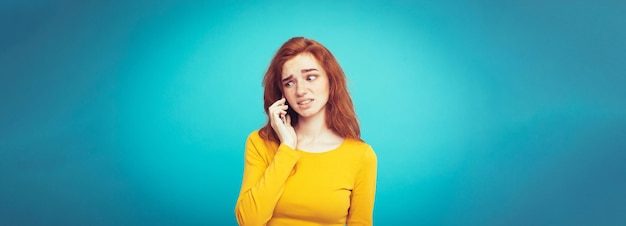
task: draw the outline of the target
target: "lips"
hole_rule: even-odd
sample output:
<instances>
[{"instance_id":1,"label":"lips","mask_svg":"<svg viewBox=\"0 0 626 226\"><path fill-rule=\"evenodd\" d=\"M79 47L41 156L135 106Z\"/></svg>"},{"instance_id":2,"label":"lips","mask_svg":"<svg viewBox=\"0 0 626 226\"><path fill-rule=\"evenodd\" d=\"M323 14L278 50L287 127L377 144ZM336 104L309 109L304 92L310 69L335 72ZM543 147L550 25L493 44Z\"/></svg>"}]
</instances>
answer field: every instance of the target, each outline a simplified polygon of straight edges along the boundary
<instances>
[{"instance_id":1,"label":"lips","mask_svg":"<svg viewBox=\"0 0 626 226\"><path fill-rule=\"evenodd\" d=\"M297 104L300 105L305 105L310 103L315 99L306 99L304 100L298 101Z\"/></svg>"}]
</instances>

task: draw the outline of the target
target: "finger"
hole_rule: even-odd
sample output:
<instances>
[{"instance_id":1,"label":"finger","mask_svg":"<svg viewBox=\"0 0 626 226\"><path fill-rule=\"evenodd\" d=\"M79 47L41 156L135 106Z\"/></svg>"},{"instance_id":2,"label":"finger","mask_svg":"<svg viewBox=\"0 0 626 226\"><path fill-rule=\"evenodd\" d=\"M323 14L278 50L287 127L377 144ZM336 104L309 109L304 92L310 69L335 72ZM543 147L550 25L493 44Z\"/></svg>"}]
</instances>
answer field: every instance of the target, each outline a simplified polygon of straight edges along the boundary
<instances>
[{"instance_id":1,"label":"finger","mask_svg":"<svg viewBox=\"0 0 626 226\"><path fill-rule=\"evenodd\" d=\"M279 106L274 106L270 107L270 110L276 109L280 109L284 110L288 109L289 106L287 105L277 105Z\"/></svg>"},{"instance_id":2,"label":"finger","mask_svg":"<svg viewBox=\"0 0 626 226\"><path fill-rule=\"evenodd\" d=\"M278 121L282 121L282 120L287 113L287 111L280 109L275 109L270 113L272 118L272 119Z\"/></svg>"},{"instance_id":3,"label":"finger","mask_svg":"<svg viewBox=\"0 0 626 226\"><path fill-rule=\"evenodd\" d=\"M267 107L269 112L273 112L277 109L275 108L279 108L283 110L286 110L287 105L284 105L280 103L280 100Z\"/></svg>"},{"instance_id":4,"label":"finger","mask_svg":"<svg viewBox=\"0 0 626 226\"><path fill-rule=\"evenodd\" d=\"M282 111L279 115L281 121L279 122L282 122L282 126L288 126L290 125L289 122L287 118L289 118L290 117L288 113L286 111Z\"/></svg>"},{"instance_id":5,"label":"finger","mask_svg":"<svg viewBox=\"0 0 626 226\"><path fill-rule=\"evenodd\" d=\"M287 110L288 108L288 106L284 105L282 106L275 106L270 108L269 111L270 114L276 114L278 112L282 112Z\"/></svg>"},{"instance_id":6,"label":"finger","mask_svg":"<svg viewBox=\"0 0 626 226\"><path fill-rule=\"evenodd\" d=\"M285 99L284 97L280 99L273 103L272 106L276 106L283 105L286 101L286 97Z\"/></svg>"},{"instance_id":7,"label":"finger","mask_svg":"<svg viewBox=\"0 0 626 226\"><path fill-rule=\"evenodd\" d=\"M282 105L284 106L275 106L270 108L269 110L270 114L275 114L277 110L278 111L284 111L288 109L288 106L286 105Z\"/></svg>"},{"instance_id":8,"label":"finger","mask_svg":"<svg viewBox=\"0 0 626 226\"><path fill-rule=\"evenodd\" d=\"M285 118L286 118L286 124L287 126L291 126L291 118L289 114L287 114Z\"/></svg>"}]
</instances>

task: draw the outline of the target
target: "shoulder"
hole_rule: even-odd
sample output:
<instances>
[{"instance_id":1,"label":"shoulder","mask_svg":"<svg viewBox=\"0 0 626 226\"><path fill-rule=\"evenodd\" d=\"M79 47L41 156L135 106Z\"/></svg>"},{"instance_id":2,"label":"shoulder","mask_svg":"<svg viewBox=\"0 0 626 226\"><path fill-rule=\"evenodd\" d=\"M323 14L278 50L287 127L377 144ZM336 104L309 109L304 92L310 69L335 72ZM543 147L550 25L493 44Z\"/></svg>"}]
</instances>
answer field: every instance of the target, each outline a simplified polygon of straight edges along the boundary
<instances>
[{"instance_id":1,"label":"shoulder","mask_svg":"<svg viewBox=\"0 0 626 226\"><path fill-rule=\"evenodd\" d=\"M249 146L251 145L257 147L262 146L266 146L266 142L261 136L259 130L255 130L250 133L249 134L246 140L246 145Z\"/></svg>"},{"instance_id":2,"label":"shoulder","mask_svg":"<svg viewBox=\"0 0 626 226\"><path fill-rule=\"evenodd\" d=\"M278 145L274 142L263 139L259 133L259 130L253 130L248 136L246 142L246 151L249 152L256 152L261 155L263 155L270 154L271 150L276 149L277 149Z\"/></svg>"},{"instance_id":3,"label":"shoulder","mask_svg":"<svg viewBox=\"0 0 626 226\"><path fill-rule=\"evenodd\" d=\"M363 141L354 139L347 139L344 146L350 150L346 152L351 153L348 161L346 162L351 162L356 168L357 172L375 172L377 168L378 162L376 154L373 148L368 144Z\"/></svg>"},{"instance_id":4,"label":"shoulder","mask_svg":"<svg viewBox=\"0 0 626 226\"><path fill-rule=\"evenodd\" d=\"M376 154L374 150L370 145L363 141L358 140L349 138L347 138L345 146L353 151L362 158L363 161L373 161L375 162L377 158Z\"/></svg>"},{"instance_id":5,"label":"shoulder","mask_svg":"<svg viewBox=\"0 0 626 226\"><path fill-rule=\"evenodd\" d=\"M255 130L250 133L249 134L247 138L248 141L261 141L262 139L259 133L259 130Z\"/></svg>"},{"instance_id":6,"label":"shoulder","mask_svg":"<svg viewBox=\"0 0 626 226\"><path fill-rule=\"evenodd\" d=\"M260 143L264 143L268 144L271 143L275 143L270 140L265 139L261 134L262 133L261 130L255 130L251 132L250 132L247 138L248 143L249 142Z\"/></svg>"}]
</instances>

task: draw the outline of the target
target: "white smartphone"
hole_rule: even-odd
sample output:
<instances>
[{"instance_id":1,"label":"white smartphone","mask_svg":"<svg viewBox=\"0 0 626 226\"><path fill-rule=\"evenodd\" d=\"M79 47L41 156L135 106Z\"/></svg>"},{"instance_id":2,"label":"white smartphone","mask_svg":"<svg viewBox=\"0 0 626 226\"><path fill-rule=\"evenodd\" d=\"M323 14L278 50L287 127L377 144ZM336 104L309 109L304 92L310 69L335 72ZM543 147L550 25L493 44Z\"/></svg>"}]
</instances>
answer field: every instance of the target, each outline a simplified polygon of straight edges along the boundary
<instances>
[{"instance_id":1,"label":"white smartphone","mask_svg":"<svg viewBox=\"0 0 626 226\"><path fill-rule=\"evenodd\" d=\"M286 121L285 117L286 118L284 114L281 114L279 115L283 123L283 125ZM284 105L287 105L288 104L286 100L285 101ZM281 99L282 99L284 98L284 94L282 97L281 95Z\"/></svg>"}]
</instances>

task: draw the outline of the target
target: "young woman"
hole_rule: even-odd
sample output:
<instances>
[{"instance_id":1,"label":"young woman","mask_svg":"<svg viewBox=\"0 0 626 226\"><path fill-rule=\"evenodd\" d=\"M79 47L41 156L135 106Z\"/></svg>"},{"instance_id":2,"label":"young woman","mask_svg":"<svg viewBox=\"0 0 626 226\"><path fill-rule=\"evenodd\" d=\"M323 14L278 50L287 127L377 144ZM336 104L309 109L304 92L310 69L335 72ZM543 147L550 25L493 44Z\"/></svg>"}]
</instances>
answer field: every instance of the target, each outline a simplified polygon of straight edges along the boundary
<instances>
[{"instance_id":1,"label":"young woman","mask_svg":"<svg viewBox=\"0 0 626 226\"><path fill-rule=\"evenodd\" d=\"M348 91L343 71L330 51L316 41L296 36L283 44L272 60L263 80L265 112L268 116L268 122L263 128L250 134L246 141L244 174L241 188L235 211L237 221L241 225L372 225L372 220L376 182L377 159L372 147L360 140L360 129Z\"/></svg>"}]
</instances>

